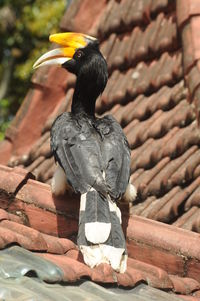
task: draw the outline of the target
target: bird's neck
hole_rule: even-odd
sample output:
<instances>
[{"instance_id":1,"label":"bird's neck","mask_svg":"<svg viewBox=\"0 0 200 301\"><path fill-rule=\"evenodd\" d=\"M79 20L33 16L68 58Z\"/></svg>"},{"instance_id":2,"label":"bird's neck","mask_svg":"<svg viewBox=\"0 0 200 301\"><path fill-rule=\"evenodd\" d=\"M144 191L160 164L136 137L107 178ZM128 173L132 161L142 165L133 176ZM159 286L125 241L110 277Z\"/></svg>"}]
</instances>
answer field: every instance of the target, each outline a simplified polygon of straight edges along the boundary
<instances>
[{"instance_id":1,"label":"bird's neck","mask_svg":"<svg viewBox=\"0 0 200 301\"><path fill-rule=\"evenodd\" d=\"M77 81L75 88L72 101L72 105L71 110L73 114L85 113L87 115L93 117L95 117L95 106L96 100L98 96L98 93L92 89L87 89L88 85L80 85Z\"/></svg>"}]
</instances>

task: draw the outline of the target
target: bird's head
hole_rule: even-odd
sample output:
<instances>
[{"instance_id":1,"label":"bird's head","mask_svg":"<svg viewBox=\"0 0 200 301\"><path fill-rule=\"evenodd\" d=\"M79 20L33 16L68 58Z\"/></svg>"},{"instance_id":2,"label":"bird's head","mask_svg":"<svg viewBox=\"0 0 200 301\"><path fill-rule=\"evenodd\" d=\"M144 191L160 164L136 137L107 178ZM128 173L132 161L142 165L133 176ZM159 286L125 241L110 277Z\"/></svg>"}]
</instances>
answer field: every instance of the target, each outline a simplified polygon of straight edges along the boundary
<instances>
[{"instance_id":1,"label":"bird's head","mask_svg":"<svg viewBox=\"0 0 200 301\"><path fill-rule=\"evenodd\" d=\"M90 84L90 92L93 85L96 90L98 94L102 93L106 85L108 77L107 64L104 58L99 50L99 44L97 39L93 37L84 34L68 32L69 33L61 33L50 35L49 40L59 45L59 48L56 48L44 54L37 60L33 66L33 68L37 68L43 66L52 65L56 65L64 68L70 72L76 75L80 83L87 89L88 84Z\"/></svg>"}]
</instances>

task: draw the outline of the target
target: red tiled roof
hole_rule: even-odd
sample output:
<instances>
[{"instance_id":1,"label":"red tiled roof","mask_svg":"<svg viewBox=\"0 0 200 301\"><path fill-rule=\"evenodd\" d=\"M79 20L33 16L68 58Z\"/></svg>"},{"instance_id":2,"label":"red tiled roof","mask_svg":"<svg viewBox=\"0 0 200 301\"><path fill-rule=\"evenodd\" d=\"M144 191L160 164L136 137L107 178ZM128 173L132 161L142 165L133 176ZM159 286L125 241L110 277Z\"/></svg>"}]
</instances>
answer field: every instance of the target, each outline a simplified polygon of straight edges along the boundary
<instances>
[{"instance_id":1,"label":"red tiled roof","mask_svg":"<svg viewBox=\"0 0 200 301\"><path fill-rule=\"evenodd\" d=\"M164 287L182 295L200 291L198 271L199 265L196 247L190 247L199 239L199 235L178 228L200 232L199 207L200 157L200 136L196 116L199 121L200 85L199 66L200 45L198 29L200 14L200 4L198 0L181 1L163 0L146 0L134 1L130 0L90 1L90 6L87 1L76 0L71 3L61 22L61 28L65 31L82 31L99 37L101 50L108 62L109 80L103 95L97 101L96 111L99 115L111 113L122 126L131 146L131 180L138 190L137 200L129 209L130 219L127 233L130 258L128 272L124 275L117 275L118 283L131 286L141 281L152 283L154 287L160 274ZM35 244L40 252L46 252L42 255L62 263L67 256L66 269L70 260L77 260L77 250L73 248L63 253L56 251L54 236L68 237L73 240L76 235L78 215L78 198L73 195L68 197L67 206L63 199L52 199L49 186L55 167L49 144L49 132L52 124L57 115L70 108L75 80L74 76L60 69L46 67L37 71L32 79L33 87L28 93L24 102L7 133L6 138L0 145L0 163L21 167L25 169L1 167L0 182L1 198L2 233L9 233L7 242L2 240L2 248L13 241L25 247L34 245L28 238L23 241L23 230L18 230L22 236L12 233L13 223L29 230L34 229L39 233ZM107 267L100 267L94 271L95 277L84 266L82 275L107 282L114 273ZM144 219L146 218L174 225L172 227ZM123 213L127 216L128 208L121 204ZM191 296L186 298L197 300L200 293L196 293L197 297ZM45 184L33 180L33 176ZM153 269L158 266L161 270ZM135 226L138 229L132 232ZM60 249L64 248L57 243Z\"/></svg>"},{"instance_id":2,"label":"red tiled roof","mask_svg":"<svg viewBox=\"0 0 200 301\"><path fill-rule=\"evenodd\" d=\"M78 227L78 219L79 203L78 199L74 199L74 205L70 200L70 196L66 195L60 199L53 199L48 185L41 183L30 178L30 174L19 168L13 169L0 165L0 204L1 208L0 215L0 249L16 244L28 250L32 251L35 256L39 256L55 264L62 272L62 281L67 282L75 281L82 278L87 277L96 282L111 283L117 283L120 285L132 287L142 282L144 282L153 287L166 290L166 289L178 294L189 295L200 290L200 277L198 271L200 263L200 249L199 244L200 234L190 232L178 228L153 221L141 217L133 216L128 219L126 209L122 205L123 215L123 225L127 238L128 253L129 255L127 272L124 274L119 274L113 271L109 265L103 264L93 269L86 266L83 262L82 257L74 243L69 239L62 237L68 237L72 239L76 236ZM8 186L5 180L8 177L13 179ZM71 226L69 216L74 226ZM63 232L64 227L67 232Z\"/></svg>"}]
</instances>

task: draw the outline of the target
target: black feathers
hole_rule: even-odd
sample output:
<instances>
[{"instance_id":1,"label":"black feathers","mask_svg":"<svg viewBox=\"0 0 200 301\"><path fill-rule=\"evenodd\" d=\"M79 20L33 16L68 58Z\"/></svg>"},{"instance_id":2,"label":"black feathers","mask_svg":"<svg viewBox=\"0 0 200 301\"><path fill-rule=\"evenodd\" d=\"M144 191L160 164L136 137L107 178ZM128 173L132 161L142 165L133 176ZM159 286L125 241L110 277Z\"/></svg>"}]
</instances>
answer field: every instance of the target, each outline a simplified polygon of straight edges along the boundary
<instances>
[{"instance_id":1,"label":"black feathers","mask_svg":"<svg viewBox=\"0 0 200 301\"><path fill-rule=\"evenodd\" d=\"M119 125L112 116L107 116L101 119L92 119L82 114L74 115L71 113L64 113L56 119L52 127L51 134L51 146L54 156L65 172L69 183L70 183L76 192L84 193L93 187L95 189L105 196L108 192L113 199L119 199L125 192L128 183L130 172L130 151L126 142L125 136Z\"/></svg>"},{"instance_id":2,"label":"black feathers","mask_svg":"<svg viewBox=\"0 0 200 301\"><path fill-rule=\"evenodd\" d=\"M103 262L110 263L116 271L124 272L126 268L126 251L125 240L121 226L121 214L115 203L125 192L129 182L130 170L130 152L127 140L120 126L112 116L107 116L100 118L95 118L95 103L97 98L104 89L108 79L107 66L105 60L99 51L97 45L90 44L85 48L77 50L72 60L62 66L77 75L77 80L73 97L71 113L65 113L59 116L55 121L51 130L51 148L56 160L63 169L66 175L68 183L72 186L75 191L81 193L80 215L79 226L78 243L84 257L85 262L92 267Z\"/></svg>"}]
</instances>

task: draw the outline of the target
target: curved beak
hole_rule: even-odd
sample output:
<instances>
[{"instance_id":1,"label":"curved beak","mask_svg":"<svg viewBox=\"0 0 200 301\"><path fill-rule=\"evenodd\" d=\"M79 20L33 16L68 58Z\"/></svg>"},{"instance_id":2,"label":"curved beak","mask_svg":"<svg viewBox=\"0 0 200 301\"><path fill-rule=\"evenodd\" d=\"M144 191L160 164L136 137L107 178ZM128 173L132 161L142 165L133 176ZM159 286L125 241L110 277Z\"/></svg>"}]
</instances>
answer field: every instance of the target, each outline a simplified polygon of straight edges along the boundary
<instances>
[{"instance_id":1,"label":"curved beak","mask_svg":"<svg viewBox=\"0 0 200 301\"><path fill-rule=\"evenodd\" d=\"M77 49L86 47L88 44L97 41L97 39L87 35L79 33L67 32L69 33L61 33L50 35L49 40L59 45L60 47L47 52L44 54L34 63L33 68L35 69L42 66L51 65L58 65L60 66L69 60L73 58L73 56Z\"/></svg>"}]
</instances>

